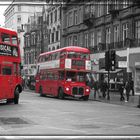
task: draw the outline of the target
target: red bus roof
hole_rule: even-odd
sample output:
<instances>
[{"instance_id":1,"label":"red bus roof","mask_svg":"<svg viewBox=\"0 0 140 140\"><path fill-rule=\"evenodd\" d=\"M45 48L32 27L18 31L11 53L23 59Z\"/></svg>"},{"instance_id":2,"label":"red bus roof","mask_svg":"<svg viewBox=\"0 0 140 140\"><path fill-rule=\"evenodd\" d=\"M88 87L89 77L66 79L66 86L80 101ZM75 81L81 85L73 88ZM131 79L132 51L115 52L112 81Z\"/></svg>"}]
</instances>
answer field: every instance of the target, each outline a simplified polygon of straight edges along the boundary
<instances>
[{"instance_id":1,"label":"red bus roof","mask_svg":"<svg viewBox=\"0 0 140 140\"><path fill-rule=\"evenodd\" d=\"M13 30L8 28L0 27L0 32L9 34L13 35L17 35L17 32Z\"/></svg>"},{"instance_id":2,"label":"red bus roof","mask_svg":"<svg viewBox=\"0 0 140 140\"><path fill-rule=\"evenodd\" d=\"M90 51L86 48L81 47L77 46L70 46L66 47L55 50L48 52L46 52L39 55L41 56L47 54L51 54L52 53L64 51L71 52L77 52L90 53Z\"/></svg>"}]
</instances>

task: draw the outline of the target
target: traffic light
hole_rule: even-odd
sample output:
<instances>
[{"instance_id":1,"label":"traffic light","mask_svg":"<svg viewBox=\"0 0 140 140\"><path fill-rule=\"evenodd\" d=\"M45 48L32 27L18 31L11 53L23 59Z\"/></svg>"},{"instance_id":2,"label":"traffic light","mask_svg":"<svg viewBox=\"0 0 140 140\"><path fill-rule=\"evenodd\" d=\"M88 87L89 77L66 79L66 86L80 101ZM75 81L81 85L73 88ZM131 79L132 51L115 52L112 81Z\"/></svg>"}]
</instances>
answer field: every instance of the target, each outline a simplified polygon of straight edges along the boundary
<instances>
[{"instance_id":1,"label":"traffic light","mask_svg":"<svg viewBox=\"0 0 140 140\"><path fill-rule=\"evenodd\" d=\"M110 51L106 51L105 54L105 70L108 71L110 70Z\"/></svg>"},{"instance_id":2,"label":"traffic light","mask_svg":"<svg viewBox=\"0 0 140 140\"><path fill-rule=\"evenodd\" d=\"M111 50L110 55L110 69L111 71L115 71L116 59L116 54L115 50Z\"/></svg>"}]
</instances>

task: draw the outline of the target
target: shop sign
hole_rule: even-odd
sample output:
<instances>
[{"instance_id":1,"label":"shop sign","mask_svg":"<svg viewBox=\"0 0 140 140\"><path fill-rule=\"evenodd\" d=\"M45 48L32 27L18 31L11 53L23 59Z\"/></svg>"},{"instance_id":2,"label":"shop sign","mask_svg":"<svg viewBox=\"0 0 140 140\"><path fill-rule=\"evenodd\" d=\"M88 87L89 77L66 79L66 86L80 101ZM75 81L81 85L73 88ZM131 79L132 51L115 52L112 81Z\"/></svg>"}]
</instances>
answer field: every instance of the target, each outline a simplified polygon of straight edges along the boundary
<instances>
[{"instance_id":1,"label":"shop sign","mask_svg":"<svg viewBox=\"0 0 140 140\"><path fill-rule=\"evenodd\" d=\"M127 68L127 61L118 61L118 67L123 68Z\"/></svg>"}]
</instances>

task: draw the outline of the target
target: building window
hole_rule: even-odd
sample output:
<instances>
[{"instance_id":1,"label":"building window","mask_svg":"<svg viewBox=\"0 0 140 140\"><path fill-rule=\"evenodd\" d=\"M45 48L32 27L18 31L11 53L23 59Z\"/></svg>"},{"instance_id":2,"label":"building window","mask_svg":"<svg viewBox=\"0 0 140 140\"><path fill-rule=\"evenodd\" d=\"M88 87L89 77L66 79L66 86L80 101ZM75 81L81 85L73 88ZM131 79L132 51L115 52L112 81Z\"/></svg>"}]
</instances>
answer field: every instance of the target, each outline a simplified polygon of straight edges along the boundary
<instances>
[{"instance_id":1,"label":"building window","mask_svg":"<svg viewBox=\"0 0 140 140\"><path fill-rule=\"evenodd\" d=\"M108 28L106 28L106 44L110 44L111 40L111 34L110 27Z\"/></svg>"},{"instance_id":2,"label":"building window","mask_svg":"<svg viewBox=\"0 0 140 140\"><path fill-rule=\"evenodd\" d=\"M68 17L68 26L72 26L73 24L73 12L69 12Z\"/></svg>"},{"instance_id":3,"label":"building window","mask_svg":"<svg viewBox=\"0 0 140 140\"><path fill-rule=\"evenodd\" d=\"M36 42L36 34L34 34L33 39L33 43L35 46Z\"/></svg>"},{"instance_id":4,"label":"building window","mask_svg":"<svg viewBox=\"0 0 140 140\"><path fill-rule=\"evenodd\" d=\"M114 26L114 43L119 42L119 29L118 25L116 26Z\"/></svg>"},{"instance_id":5,"label":"building window","mask_svg":"<svg viewBox=\"0 0 140 140\"><path fill-rule=\"evenodd\" d=\"M91 4L90 8L91 6L91 12L94 16L95 14L95 4Z\"/></svg>"},{"instance_id":6,"label":"building window","mask_svg":"<svg viewBox=\"0 0 140 140\"><path fill-rule=\"evenodd\" d=\"M73 45L72 38L72 36L68 37L68 45Z\"/></svg>"},{"instance_id":7,"label":"building window","mask_svg":"<svg viewBox=\"0 0 140 140\"><path fill-rule=\"evenodd\" d=\"M30 36L28 36L27 39L27 46L30 47Z\"/></svg>"},{"instance_id":8,"label":"building window","mask_svg":"<svg viewBox=\"0 0 140 140\"><path fill-rule=\"evenodd\" d=\"M119 9L119 5L120 3L119 2L121 1L115 0L114 1L114 3L113 3L115 7L115 10L118 10Z\"/></svg>"},{"instance_id":9,"label":"building window","mask_svg":"<svg viewBox=\"0 0 140 140\"><path fill-rule=\"evenodd\" d=\"M50 22L52 25L53 21L53 13L51 13L50 16Z\"/></svg>"},{"instance_id":10,"label":"building window","mask_svg":"<svg viewBox=\"0 0 140 140\"><path fill-rule=\"evenodd\" d=\"M94 47L94 32L91 32L90 37L90 46L93 47Z\"/></svg>"},{"instance_id":11,"label":"building window","mask_svg":"<svg viewBox=\"0 0 140 140\"><path fill-rule=\"evenodd\" d=\"M140 39L140 20L138 21L136 21L135 24L135 37L136 39Z\"/></svg>"},{"instance_id":12,"label":"building window","mask_svg":"<svg viewBox=\"0 0 140 140\"><path fill-rule=\"evenodd\" d=\"M17 18L17 22L20 23L21 21L21 15L18 15Z\"/></svg>"},{"instance_id":13,"label":"building window","mask_svg":"<svg viewBox=\"0 0 140 140\"><path fill-rule=\"evenodd\" d=\"M82 17L81 19L82 15L82 12L80 11L82 11L80 7L78 16L79 22L80 24L82 21Z\"/></svg>"},{"instance_id":14,"label":"building window","mask_svg":"<svg viewBox=\"0 0 140 140\"><path fill-rule=\"evenodd\" d=\"M124 23L126 24L123 24L122 28L123 26L123 41L125 41L125 40L128 36L128 23Z\"/></svg>"},{"instance_id":15,"label":"building window","mask_svg":"<svg viewBox=\"0 0 140 140\"><path fill-rule=\"evenodd\" d=\"M77 35L73 36L73 45L76 45L74 46L78 45L78 42Z\"/></svg>"},{"instance_id":16,"label":"building window","mask_svg":"<svg viewBox=\"0 0 140 140\"><path fill-rule=\"evenodd\" d=\"M59 6L58 10L57 14L58 12L58 20L60 20L60 16L61 10Z\"/></svg>"},{"instance_id":17,"label":"building window","mask_svg":"<svg viewBox=\"0 0 140 140\"><path fill-rule=\"evenodd\" d=\"M54 40L54 33L52 33L52 41L51 41L53 44Z\"/></svg>"},{"instance_id":18,"label":"building window","mask_svg":"<svg viewBox=\"0 0 140 140\"><path fill-rule=\"evenodd\" d=\"M100 42L101 44L101 31L99 31L101 30L97 31L97 46Z\"/></svg>"},{"instance_id":19,"label":"building window","mask_svg":"<svg viewBox=\"0 0 140 140\"><path fill-rule=\"evenodd\" d=\"M54 11L54 17L55 15L54 20L56 23L57 19L57 10Z\"/></svg>"},{"instance_id":20,"label":"building window","mask_svg":"<svg viewBox=\"0 0 140 140\"><path fill-rule=\"evenodd\" d=\"M79 42L78 45L79 43L79 46L83 47L83 38L82 33L80 34L79 32L79 40L78 38Z\"/></svg>"},{"instance_id":21,"label":"building window","mask_svg":"<svg viewBox=\"0 0 140 140\"><path fill-rule=\"evenodd\" d=\"M123 8L127 8L128 6L128 0L123 0Z\"/></svg>"},{"instance_id":22,"label":"building window","mask_svg":"<svg viewBox=\"0 0 140 140\"><path fill-rule=\"evenodd\" d=\"M110 0L107 0L106 3L106 13L109 14L109 12Z\"/></svg>"},{"instance_id":23,"label":"building window","mask_svg":"<svg viewBox=\"0 0 140 140\"><path fill-rule=\"evenodd\" d=\"M59 39L59 31L56 31L56 41L60 40Z\"/></svg>"},{"instance_id":24,"label":"building window","mask_svg":"<svg viewBox=\"0 0 140 140\"><path fill-rule=\"evenodd\" d=\"M102 15L103 3L104 2L99 2L97 6L97 17L100 17Z\"/></svg>"},{"instance_id":25,"label":"building window","mask_svg":"<svg viewBox=\"0 0 140 140\"><path fill-rule=\"evenodd\" d=\"M74 12L74 24L77 25L78 23L78 13L76 9Z\"/></svg>"},{"instance_id":26,"label":"building window","mask_svg":"<svg viewBox=\"0 0 140 140\"><path fill-rule=\"evenodd\" d=\"M85 33L84 36L85 43L85 47L88 48L88 33Z\"/></svg>"},{"instance_id":27,"label":"building window","mask_svg":"<svg viewBox=\"0 0 140 140\"><path fill-rule=\"evenodd\" d=\"M21 11L21 5L18 5L18 11Z\"/></svg>"}]
</instances>

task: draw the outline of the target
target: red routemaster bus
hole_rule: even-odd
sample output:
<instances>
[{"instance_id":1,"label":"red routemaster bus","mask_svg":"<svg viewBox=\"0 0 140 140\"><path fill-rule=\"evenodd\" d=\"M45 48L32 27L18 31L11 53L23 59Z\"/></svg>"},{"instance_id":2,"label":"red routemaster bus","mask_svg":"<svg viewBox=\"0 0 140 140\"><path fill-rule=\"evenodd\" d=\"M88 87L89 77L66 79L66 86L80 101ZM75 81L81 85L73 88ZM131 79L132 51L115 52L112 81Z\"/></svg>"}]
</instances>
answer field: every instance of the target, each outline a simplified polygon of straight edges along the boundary
<instances>
[{"instance_id":1,"label":"red routemaster bus","mask_svg":"<svg viewBox=\"0 0 140 140\"><path fill-rule=\"evenodd\" d=\"M88 100L90 92L90 88L87 84L86 81L87 75L91 70L90 51L86 48L79 47L75 46L71 46L63 48L56 50L40 54L37 61L37 67L36 82L35 89L37 93L40 93L40 95L51 95L62 99L63 98L67 96L78 97L76 98L81 98L84 100Z\"/></svg>"},{"instance_id":2,"label":"red routemaster bus","mask_svg":"<svg viewBox=\"0 0 140 140\"><path fill-rule=\"evenodd\" d=\"M22 79L20 75L20 66L21 60L20 55L20 51L17 34L15 31L11 30L6 28L0 27L0 101L2 101L4 100L8 102L13 102L16 104L18 104L19 100L19 94L22 90Z\"/></svg>"}]
</instances>

